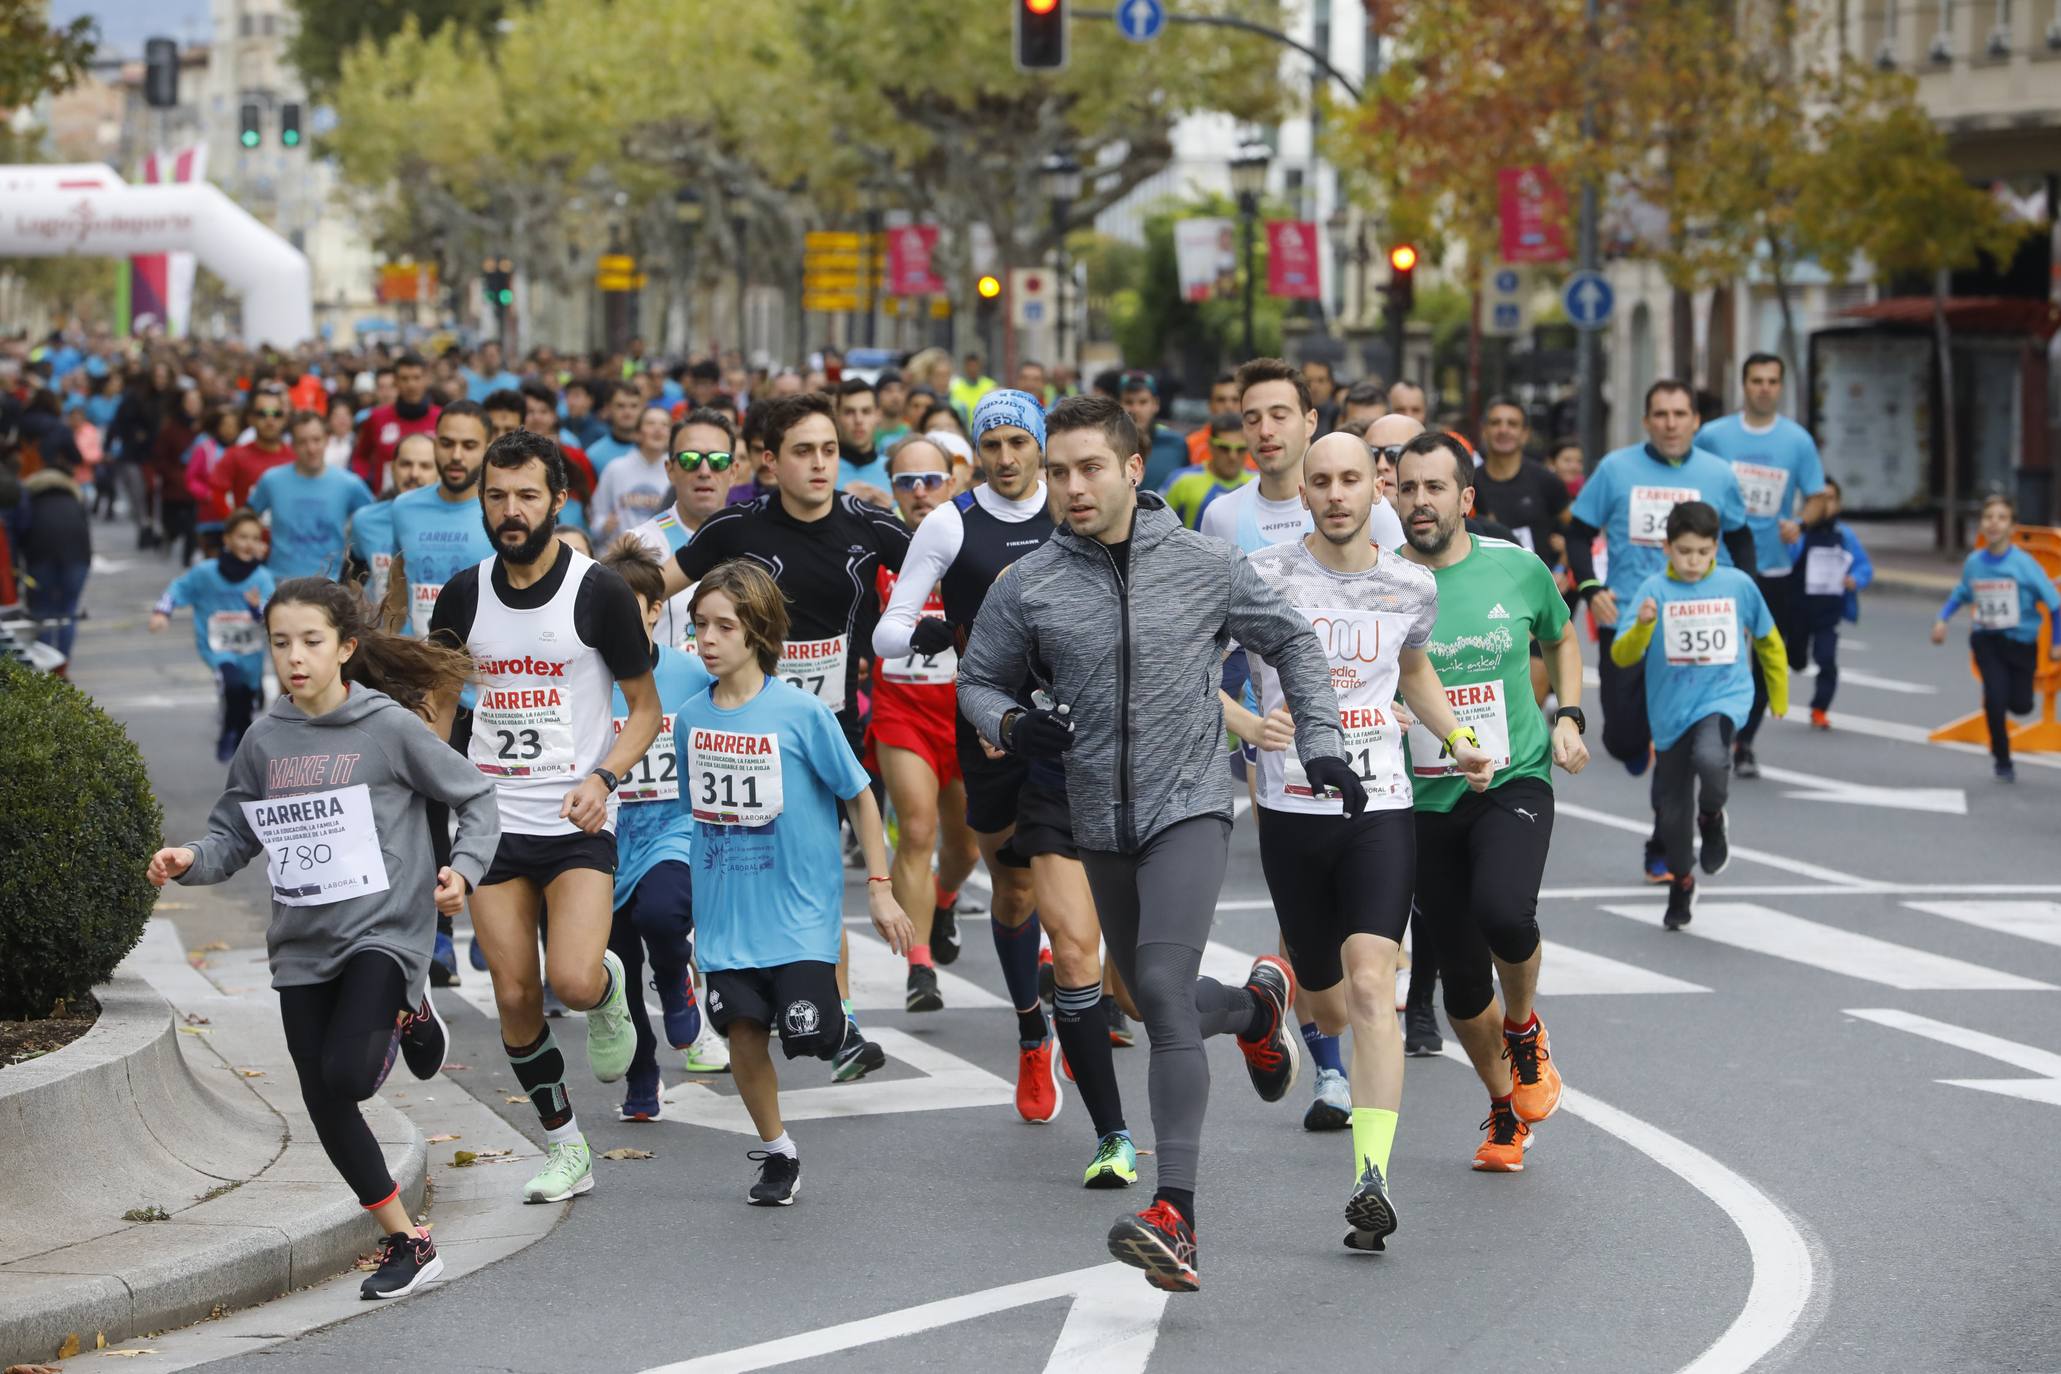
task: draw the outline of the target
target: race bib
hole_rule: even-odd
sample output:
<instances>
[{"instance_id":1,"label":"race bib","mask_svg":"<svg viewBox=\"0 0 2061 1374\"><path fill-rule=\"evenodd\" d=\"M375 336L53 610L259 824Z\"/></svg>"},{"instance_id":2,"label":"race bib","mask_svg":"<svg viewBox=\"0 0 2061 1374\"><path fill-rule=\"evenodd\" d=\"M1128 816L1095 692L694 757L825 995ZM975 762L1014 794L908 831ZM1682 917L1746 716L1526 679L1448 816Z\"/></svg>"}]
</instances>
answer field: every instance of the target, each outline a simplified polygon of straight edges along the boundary
<instances>
[{"instance_id":1,"label":"race bib","mask_svg":"<svg viewBox=\"0 0 2061 1374\"><path fill-rule=\"evenodd\" d=\"M1400 756L1401 733L1396 720L1389 712L1377 708L1341 706L1340 713L1346 761L1360 779L1371 799L1408 798L1410 792ZM1283 759L1284 795L1313 800L1317 795L1298 756L1290 749Z\"/></svg>"},{"instance_id":2,"label":"race bib","mask_svg":"<svg viewBox=\"0 0 2061 1374\"><path fill-rule=\"evenodd\" d=\"M1529 524L1512 527L1512 533L1517 544L1529 551L1536 552L1533 531Z\"/></svg>"},{"instance_id":3,"label":"race bib","mask_svg":"<svg viewBox=\"0 0 2061 1374\"><path fill-rule=\"evenodd\" d=\"M1482 749L1490 754L1498 771L1510 766L1510 740L1505 685L1500 679L1474 684L1444 686L1443 690L1459 725L1473 727ZM1456 759L1444 754L1444 742L1419 720L1410 725L1411 773L1417 778L1438 778L1461 775Z\"/></svg>"},{"instance_id":4,"label":"race bib","mask_svg":"<svg viewBox=\"0 0 2061 1374\"><path fill-rule=\"evenodd\" d=\"M207 640L210 651L221 654L246 656L261 653L265 644L265 627L250 611L218 611L209 617L207 624Z\"/></svg>"},{"instance_id":5,"label":"race bib","mask_svg":"<svg viewBox=\"0 0 2061 1374\"><path fill-rule=\"evenodd\" d=\"M367 590L370 601L376 607L383 601L388 587L393 554L374 552L370 558Z\"/></svg>"},{"instance_id":6,"label":"race bib","mask_svg":"<svg viewBox=\"0 0 2061 1374\"><path fill-rule=\"evenodd\" d=\"M690 732L689 763L690 805L695 821L744 826L762 826L774 820L783 810L782 774L777 734L730 733L698 727Z\"/></svg>"},{"instance_id":7,"label":"race bib","mask_svg":"<svg viewBox=\"0 0 2061 1374\"><path fill-rule=\"evenodd\" d=\"M913 655L903 658L882 661L881 668L884 679L889 682L908 685L952 685L956 680L958 657L955 650L949 647L932 656Z\"/></svg>"},{"instance_id":8,"label":"race bib","mask_svg":"<svg viewBox=\"0 0 2061 1374\"><path fill-rule=\"evenodd\" d=\"M1674 506L1683 502L1701 500L1701 492L1693 487L1634 486L1631 490L1628 517L1629 539L1633 545L1655 548L1664 547L1666 540L1665 529L1668 516Z\"/></svg>"},{"instance_id":9,"label":"race bib","mask_svg":"<svg viewBox=\"0 0 2061 1374\"><path fill-rule=\"evenodd\" d=\"M572 707L567 687L548 681L525 682L521 685L482 686L478 689L469 756L480 771L493 777L523 780L572 776L575 769Z\"/></svg>"},{"instance_id":10,"label":"race bib","mask_svg":"<svg viewBox=\"0 0 2061 1374\"><path fill-rule=\"evenodd\" d=\"M622 802L677 801L679 794L677 760L673 736L675 718L672 713L664 713L658 736L647 751L621 780L617 795ZM612 722L614 735L620 736L627 722L626 718L616 716Z\"/></svg>"},{"instance_id":11,"label":"race bib","mask_svg":"<svg viewBox=\"0 0 2061 1374\"><path fill-rule=\"evenodd\" d=\"M1782 468L1735 461L1733 467L1748 516L1752 518L1781 518L1787 514L1785 499L1789 474Z\"/></svg>"},{"instance_id":12,"label":"race bib","mask_svg":"<svg viewBox=\"0 0 2061 1374\"><path fill-rule=\"evenodd\" d=\"M430 619L442 589L442 584L412 583L411 588L411 624L415 638L426 638L430 628Z\"/></svg>"},{"instance_id":13,"label":"race bib","mask_svg":"<svg viewBox=\"0 0 2061 1374\"><path fill-rule=\"evenodd\" d=\"M783 644L776 669L776 676L815 696L837 713L845 706L847 639L841 635L822 640L788 641Z\"/></svg>"},{"instance_id":14,"label":"race bib","mask_svg":"<svg viewBox=\"0 0 2061 1374\"><path fill-rule=\"evenodd\" d=\"M382 425L379 436L380 444L387 446L392 446L397 444L401 436L400 427L397 422L390 421Z\"/></svg>"},{"instance_id":15,"label":"race bib","mask_svg":"<svg viewBox=\"0 0 2061 1374\"><path fill-rule=\"evenodd\" d=\"M1732 597L1670 601L1661 608L1664 653L1667 663L1680 665L1729 665L1737 662L1740 635L1736 605Z\"/></svg>"},{"instance_id":16,"label":"race bib","mask_svg":"<svg viewBox=\"0 0 2061 1374\"><path fill-rule=\"evenodd\" d=\"M2020 599L2019 585L2014 579L1977 579L1972 582L1975 618L1978 627L1988 630L2004 630L2017 627L2020 622Z\"/></svg>"},{"instance_id":17,"label":"race bib","mask_svg":"<svg viewBox=\"0 0 2061 1374\"><path fill-rule=\"evenodd\" d=\"M1808 549L1805 562L1805 590L1807 595L1834 595L1843 593L1845 579L1853 561L1851 554L1841 547L1820 545Z\"/></svg>"},{"instance_id":18,"label":"race bib","mask_svg":"<svg viewBox=\"0 0 2061 1374\"><path fill-rule=\"evenodd\" d=\"M389 883L366 784L281 799L269 799L240 803L248 824L265 848L274 900L288 906L316 906L387 891Z\"/></svg>"}]
</instances>

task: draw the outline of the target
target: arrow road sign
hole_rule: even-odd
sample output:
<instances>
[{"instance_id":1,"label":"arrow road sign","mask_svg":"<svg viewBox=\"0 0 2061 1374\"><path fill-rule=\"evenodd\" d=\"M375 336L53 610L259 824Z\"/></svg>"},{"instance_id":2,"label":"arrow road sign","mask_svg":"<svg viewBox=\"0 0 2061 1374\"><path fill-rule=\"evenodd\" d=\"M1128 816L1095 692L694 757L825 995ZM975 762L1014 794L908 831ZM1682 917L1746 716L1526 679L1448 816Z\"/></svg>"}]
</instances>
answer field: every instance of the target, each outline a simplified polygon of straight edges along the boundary
<instances>
[{"instance_id":1,"label":"arrow road sign","mask_svg":"<svg viewBox=\"0 0 2061 1374\"><path fill-rule=\"evenodd\" d=\"M1116 10L1116 20L1123 36L1133 42L1145 43L1156 39L1164 28L1166 16L1163 0L1119 0Z\"/></svg>"},{"instance_id":2,"label":"arrow road sign","mask_svg":"<svg viewBox=\"0 0 2061 1374\"><path fill-rule=\"evenodd\" d=\"M1614 291L1602 274L1592 271L1580 271L1571 276L1563 290L1563 303L1570 320L1578 329L1593 330L1602 328L1608 323L1614 308Z\"/></svg>"}]
</instances>

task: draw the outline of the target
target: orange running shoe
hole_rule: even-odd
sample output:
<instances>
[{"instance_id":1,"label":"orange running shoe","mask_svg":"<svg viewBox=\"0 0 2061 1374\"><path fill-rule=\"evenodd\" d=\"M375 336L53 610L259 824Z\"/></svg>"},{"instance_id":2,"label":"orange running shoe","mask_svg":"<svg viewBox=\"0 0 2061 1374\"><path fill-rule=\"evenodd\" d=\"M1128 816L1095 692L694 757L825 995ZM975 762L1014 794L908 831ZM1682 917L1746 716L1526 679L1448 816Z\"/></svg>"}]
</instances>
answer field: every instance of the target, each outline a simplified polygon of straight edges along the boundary
<instances>
[{"instance_id":1,"label":"orange running shoe","mask_svg":"<svg viewBox=\"0 0 2061 1374\"><path fill-rule=\"evenodd\" d=\"M1533 1138L1529 1127L1520 1120L1508 1102L1492 1102L1489 1117L1480 1125L1488 1134L1475 1154L1472 1167L1478 1171L1501 1172L1521 1172L1524 1168L1524 1154L1530 1148Z\"/></svg>"},{"instance_id":2,"label":"orange running shoe","mask_svg":"<svg viewBox=\"0 0 2061 1374\"><path fill-rule=\"evenodd\" d=\"M1813 708L1810 713L1810 724L1813 729L1829 731L1831 727L1828 713L1824 710Z\"/></svg>"},{"instance_id":3,"label":"orange running shoe","mask_svg":"<svg viewBox=\"0 0 2061 1374\"><path fill-rule=\"evenodd\" d=\"M1521 1034L1505 1032L1503 1058L1510 1061L1512 1085L1511 1104L1516 1116L1527 1125L1545 1120L1557 1110L1562 1092L1562 1078L1551 1060L1548 1035L1535 1018L1532 1030Z\"/></svg>"},{"instance_id":4,"label":"orange running shoe","mask_svg":"<svg viewBox=\"0 0 2061 1374\"><path fill-rule=\"evenodd\" d=\"M1055 1038L1049 1033L1037 1046L1020 1049L1015 1101L1017 1110L1024 1121L1033 1124L1048 1124L1060 1115L1063 1099L1057 1075L1057 1054Z\"/></svg>"}]
</instances>

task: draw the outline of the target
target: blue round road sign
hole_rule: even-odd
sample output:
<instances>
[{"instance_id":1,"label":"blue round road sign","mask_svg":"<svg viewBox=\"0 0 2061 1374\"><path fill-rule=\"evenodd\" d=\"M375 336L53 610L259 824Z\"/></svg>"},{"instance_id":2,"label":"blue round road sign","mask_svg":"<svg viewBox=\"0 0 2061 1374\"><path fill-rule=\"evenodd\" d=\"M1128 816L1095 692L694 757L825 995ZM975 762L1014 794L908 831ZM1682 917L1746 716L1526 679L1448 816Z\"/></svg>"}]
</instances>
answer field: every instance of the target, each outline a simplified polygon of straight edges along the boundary
<instances>
[{"instance_id":1,"label":"blue round road sign","mask_svg":"<svg viewBox=\"0 0 2061 1374\"><path fill-rule=\"evenodd\" d=\"M1166 15L1163 0L1117 0L1115 11L1117 23L1123 36L1133 42L1144 43L1156 39L1164 27Z\"/></svg>"},{"instance_id":2,"label":"blue round road sign","mask_svg":"<svg viewBox=\"0 0 2061 1374\"><path fill-rule=\"evenodd\" d=\"M1602 328L1608 323L1614 308L1614 292L1606 278L1600 272L1580 271L1570 277L1563 290L1563 305L1571 321L1578 329L1593 330Z\"/></svg>"}]
</instances>

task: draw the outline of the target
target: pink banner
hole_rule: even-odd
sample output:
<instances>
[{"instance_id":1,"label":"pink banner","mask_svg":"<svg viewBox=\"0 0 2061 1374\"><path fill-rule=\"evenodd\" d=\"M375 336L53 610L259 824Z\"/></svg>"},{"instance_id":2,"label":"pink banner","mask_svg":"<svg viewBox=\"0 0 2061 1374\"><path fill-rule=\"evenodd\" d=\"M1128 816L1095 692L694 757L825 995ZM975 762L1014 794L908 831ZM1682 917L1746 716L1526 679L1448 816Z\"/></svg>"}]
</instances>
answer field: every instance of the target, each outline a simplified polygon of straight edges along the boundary
<instances>
[{"instance_id":1,"label":"pink banner","mask_svg":"<svg viewBox=\"0 0 2061 1374\"><path fill-rule=\"evenodd\" d=\"M1543 263L1564 261L1570 256L1565 233L1566 201L1547 169L1541 166L1502 169L1498 172L1501 240L1501 258L1507 263Z\"/></svg>"},{"instance_id":2,"label":"pink banner","mask_svg":"<svg viewBox=\"0 0 2061 1374\"><path fill-rule=\"evenodd\" d=\"M940 231L936 225L920 224L887 228L888 294L899 297L937 295L947 291L946 283L936 273L932 260Z\"/></svg>"},{"instance_id":3,"label":"pink banner","mask_svg":"<svg viewBox=\"0 0 2061 1374\"><path fill-rule=\"evenodd\" d=\"M1322 279L1317 228L1313 221L1272 220L1266 223L1268 250L1268 294L1276 298L1317 299L1321 297Z\"/></svg>"}]
</instances>

